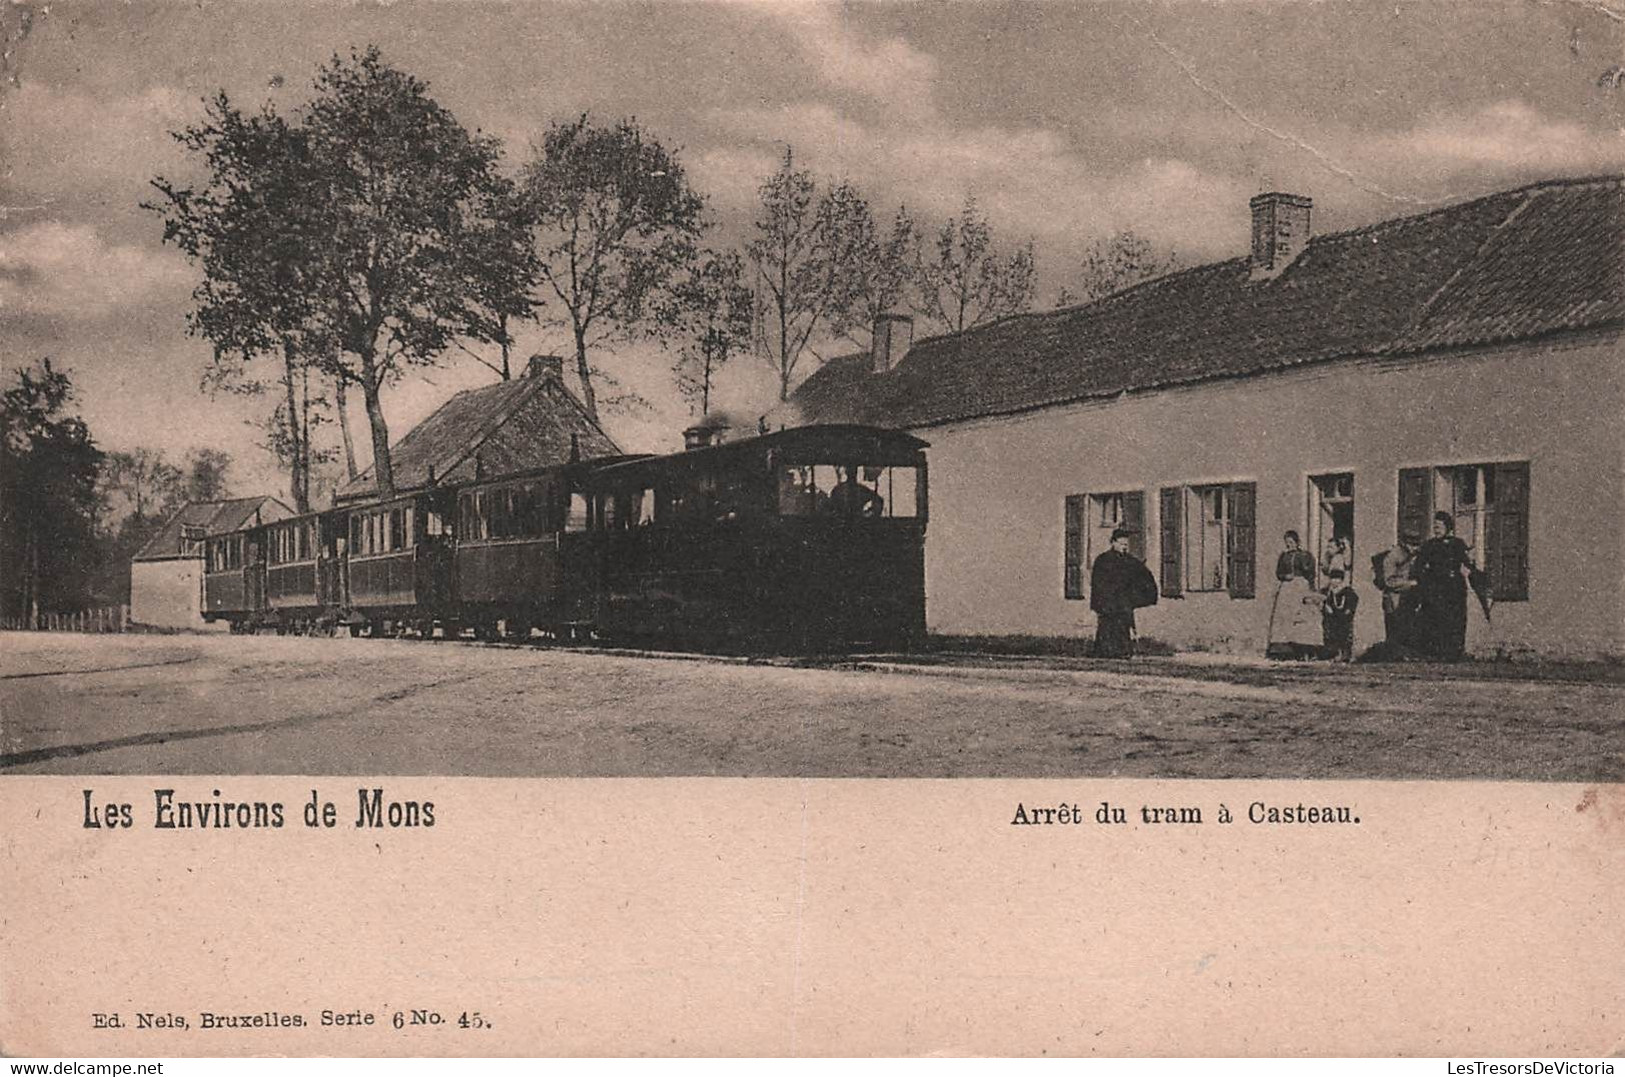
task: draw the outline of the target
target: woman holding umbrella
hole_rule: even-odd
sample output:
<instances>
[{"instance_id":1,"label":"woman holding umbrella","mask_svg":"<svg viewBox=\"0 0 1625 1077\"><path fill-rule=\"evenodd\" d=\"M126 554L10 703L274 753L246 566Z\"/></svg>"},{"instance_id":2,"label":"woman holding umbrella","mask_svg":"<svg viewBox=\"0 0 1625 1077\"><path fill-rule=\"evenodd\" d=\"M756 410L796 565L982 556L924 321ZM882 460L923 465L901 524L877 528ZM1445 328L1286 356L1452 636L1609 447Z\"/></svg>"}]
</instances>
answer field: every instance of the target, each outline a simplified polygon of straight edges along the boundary
<instances>
[{"instance_id":1,"label":"woman holding umbrella","mask_svg":"<svg viewBox=\"0 0 1625 1077\"><path fill-rule=\"evenodd\" d=\"M1416 640L1427 655L1443 661L1458 661L1464 653L1467 618L1467 591L1470 584L1488 613L1488 598L1484 574L1473 564L1469 547L1454 532L1454 520L1450 513L1441 511L1434 514L1431 536L1419 549L1412 569L1419 608Z\"/></svg>"}]
</instances>

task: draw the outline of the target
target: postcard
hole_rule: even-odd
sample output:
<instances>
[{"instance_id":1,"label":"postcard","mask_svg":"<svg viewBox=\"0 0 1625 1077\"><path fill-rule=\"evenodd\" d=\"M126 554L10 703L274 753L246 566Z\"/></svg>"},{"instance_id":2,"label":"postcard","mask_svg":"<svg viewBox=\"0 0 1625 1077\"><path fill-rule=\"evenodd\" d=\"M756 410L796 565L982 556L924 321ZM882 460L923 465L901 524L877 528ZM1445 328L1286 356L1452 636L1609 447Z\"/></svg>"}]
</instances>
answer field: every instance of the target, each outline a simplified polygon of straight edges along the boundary
<instances>
[{"instance_id":1,"label":"postcard","mask_svg":"<svg viewBox=\"0 0 1625 1077\"><path fill-rule=\"evenodd\" d=\"M9 3L0 10L0 404L0 1051L10 1056L1397 1056L1606 1058L1619 1052L1625 780L1625 305L1622 23L1608 5L199 4Z\"/></svg>"}]
</instances>

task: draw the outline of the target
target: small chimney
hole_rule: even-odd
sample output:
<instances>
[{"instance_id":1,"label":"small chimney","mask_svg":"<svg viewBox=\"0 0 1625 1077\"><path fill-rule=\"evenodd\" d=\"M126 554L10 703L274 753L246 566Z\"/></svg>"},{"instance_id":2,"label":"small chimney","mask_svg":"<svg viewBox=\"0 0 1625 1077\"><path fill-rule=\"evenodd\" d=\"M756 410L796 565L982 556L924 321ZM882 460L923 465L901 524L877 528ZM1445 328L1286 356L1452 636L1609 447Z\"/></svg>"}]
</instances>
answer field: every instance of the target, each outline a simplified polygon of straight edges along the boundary
<instances>
[{"instance_id":1,"label":"small chimney","mask_svg":"<svg viewBox=\"0 0 1625 1077\"><path fill-rule=\"evenodd\" d=\"M1254 281L1275 279L1303 252L1309 242L1312 201L1309 197L1272 191L1251 198L1252 228L1250 279Z\"/></svg>"},{"instance_id":2,"label":"small chimney","mask_svg":"<svg viewBox=\"0 0 1625 1077\"><path fill-rule=\"evenodd\" d=\"M556 355L545 355L537 354L531 356L528 361L526 373L527 377L538 378L546 377L562 382L563 378L563 357Z\"/></svg>"},{"instance_id":3,"label":"small chimney","mask_svg":"<svg viewBox=\"0 0 1625 1077\"><path fill-rule=\"evenodd\" d=\"M703 425L697 425L684 429L683 434L685 451L707 448L718 442L721 431L713 426Z\"/></svg>"},{"instance_id":4,"label":"small chimney","mask_svg":"<svg viewBox=\"0 0 1625 1077\"><path fill-rule=\"evenodd\" d=\"M885 373L896 368L908 351L912 342L913 320L910 315L899 312L881 312L874 320L872 338L872 371L877 374Z\"/></svg>"}]
</instances>

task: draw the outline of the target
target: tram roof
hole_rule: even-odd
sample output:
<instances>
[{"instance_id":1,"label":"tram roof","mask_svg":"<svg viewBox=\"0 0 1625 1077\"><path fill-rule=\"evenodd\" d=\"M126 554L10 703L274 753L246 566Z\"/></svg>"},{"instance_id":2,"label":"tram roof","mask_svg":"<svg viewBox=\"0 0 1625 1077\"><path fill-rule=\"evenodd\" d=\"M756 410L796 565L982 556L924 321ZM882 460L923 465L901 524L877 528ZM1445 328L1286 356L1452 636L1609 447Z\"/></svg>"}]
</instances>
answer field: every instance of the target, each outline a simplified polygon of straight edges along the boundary
<instances>
[{"instance_id":1,"label":"tram roof","mask_svg":"<svg viewBox=\"0 0 1625 1077\"><path fill-rule=\"evenodd\" d=\"M916 462L918 453L929 446L927 442L901 430L857 424L818 424L780 430L667 455L636 458L601 465L589 464L586 468L589 483L598 478L614 480L647 474L728 469L753 456L772 454L785 463L852 463L906 467Z\"/></svg>"}]
</instances>

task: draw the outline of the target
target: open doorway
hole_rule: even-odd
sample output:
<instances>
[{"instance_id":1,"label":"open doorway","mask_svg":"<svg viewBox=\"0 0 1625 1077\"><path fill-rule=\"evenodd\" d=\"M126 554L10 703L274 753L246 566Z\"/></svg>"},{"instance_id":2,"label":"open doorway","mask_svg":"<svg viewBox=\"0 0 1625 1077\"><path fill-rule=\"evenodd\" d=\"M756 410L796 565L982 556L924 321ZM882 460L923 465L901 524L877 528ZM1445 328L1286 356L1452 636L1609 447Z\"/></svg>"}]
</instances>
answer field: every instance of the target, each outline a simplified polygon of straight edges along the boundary
<instances>
[{"instance_id":1,"label":"open doorway","mask_svg":"<svg viewBox=\"0 0 1625 1077\"><path fill-rule=\"evenodd\" d=\"M1308 547L1314 555L1322 573L1338 567L1348 576L1352 574L1355 558L1354 506L1355 486L1353 473L1331 473L1309 477Z\"/></svg>"}]
</instances>

